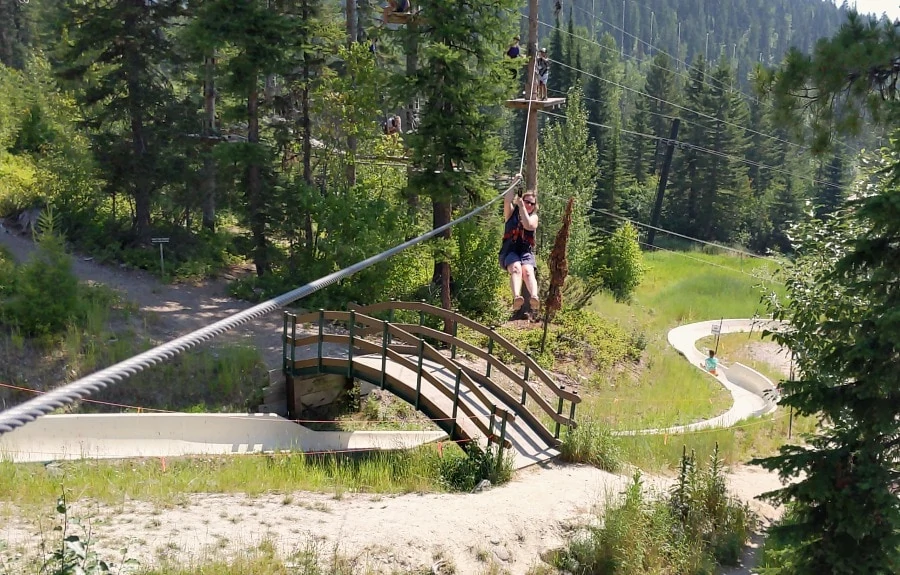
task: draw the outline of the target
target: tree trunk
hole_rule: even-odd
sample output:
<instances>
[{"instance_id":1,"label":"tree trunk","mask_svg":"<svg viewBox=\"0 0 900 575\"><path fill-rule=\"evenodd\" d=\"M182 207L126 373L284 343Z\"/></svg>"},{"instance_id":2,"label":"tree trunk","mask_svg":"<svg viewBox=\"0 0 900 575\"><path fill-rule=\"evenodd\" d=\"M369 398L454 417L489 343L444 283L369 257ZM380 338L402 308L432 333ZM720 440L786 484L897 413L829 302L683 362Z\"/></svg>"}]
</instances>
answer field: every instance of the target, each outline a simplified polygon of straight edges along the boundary
<instances>
[{"instance_id":1,"label":"tree trunk","mask_svg":"<svg viewBox=\"0 0 900 575\"><path fill-rule=\"evenodd\" d=\"M358 145L356 134L349 134L347 138L347 152L345 173L348 185L355 186L357 181L356 168L356 153ZM346 22L347 42L348 48L352 48L356 41L357 37L356 0L346 0Z\"/></svg>"},{"instance_id":2,"label":"tree trunk","mask_svg":"<svg viewBox=\"0 0 900 575\"><path fill-rule=\"evenodd\" d=\"M132 44L127 57L126 80L132 141L135 214L133 222L133 228L138 243L142 245L149 245L151 237L150 219L151 207L151 186L145 164L146 146L144 137L143 110L141 95L143 91L139 78L140 62L136 61L138 57L136 45ZM136 34L137 25L133 11L124 22L126 33ZM131 0L141 11L146 9L143 0Z\"/></svg>"},{"instance_id":3,"label":"tree trunk","mask_svg":"<svg viewBox=\"0 0 900 575\"><path fill-rule=\"evenodd\" d=\"M432 281L436 285L440 285L441 295L441 304L444 309L451 309L451 288L450 284L451 276L450 261L446 259L435 263ZM452 215L452 206L449 201L443 202L434 199L433 204L433 229L436 229L450 222ZM451 238L451 231L449 228L437 236L448 242ZM446 333L452 333L452 320L446 319L444 323L444 329Z\"/></svg>"},{"instance_id":4,"label":"tree trunk","mask_svg":"<svg viewBox=\"0 0 900 575\"><path fill-rule=\"evenodd\" d=\"M257 275L262 277L270 272L267 249L265 205L262 196L262 187L261 168L258 161L254 160L247 166L247 201L250 214L250 225L254 246L254 259ZM248 96L248 144L259 144L259 113L258 106L259 92L255 82Z\"/></svg>"},{"instance_id":5,"label":"tree trunk","mask_svg":"<svg viewBox=\"0 0 900 575\"><path fill-rule=\"evenodd\" d=\"M218 133L215 119L216 113L215 69L216 61L215 55L205 58L204 105L206 118L203 125L204 129L203 133L205 145L203 163L203 186L201 210L202 214L202 226L211 231L215 232L216 216L216 205L217 175L216 164L211 152L210 138Z\"/></svg>"}]
</instances>

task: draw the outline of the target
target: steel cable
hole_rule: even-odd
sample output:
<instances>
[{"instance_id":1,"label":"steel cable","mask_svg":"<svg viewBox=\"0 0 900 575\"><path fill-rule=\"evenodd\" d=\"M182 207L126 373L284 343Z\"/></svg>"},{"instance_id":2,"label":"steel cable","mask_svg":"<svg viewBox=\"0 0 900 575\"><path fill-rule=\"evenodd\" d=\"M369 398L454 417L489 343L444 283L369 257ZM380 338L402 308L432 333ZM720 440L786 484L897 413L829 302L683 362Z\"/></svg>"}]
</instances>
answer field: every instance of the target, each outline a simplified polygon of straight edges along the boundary
<instances>
[{"instance_id":1,"label":"steel cable","mask_svg":"<svg viewBox=\"0 0 900 575\"><path fill-rule=\"evenodd\" d=\"M519 184L521 177L517 174L508 188L490 201L449 223L343 269L318 279L298 288L209 325L46 393L0 413L0 435L9 432L53 411L121 381L147 368L167 360L203 342L250 321L272 312L391 257L411 247L429 239L485 210L502 198Z\"/></svg>"}]
</instances>

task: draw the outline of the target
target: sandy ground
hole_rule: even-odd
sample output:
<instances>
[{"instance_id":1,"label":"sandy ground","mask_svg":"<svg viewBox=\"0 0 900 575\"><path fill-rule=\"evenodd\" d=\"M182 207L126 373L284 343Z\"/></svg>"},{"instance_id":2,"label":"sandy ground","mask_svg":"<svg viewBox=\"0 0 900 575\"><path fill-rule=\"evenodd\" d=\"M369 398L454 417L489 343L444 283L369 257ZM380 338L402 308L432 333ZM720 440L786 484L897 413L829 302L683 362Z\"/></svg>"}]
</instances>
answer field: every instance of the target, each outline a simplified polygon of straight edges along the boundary
<instances>
[{"instance_id":1,"label":"sandy ground","mask_svg":"<svg viewBox=\"0 0 900 575\"><path fill-rule=\"evenodd\" d=\"M523 471L509 484L473 494L436 494L388 496L365 494L325 494L302 492L250 498L238 495L197 495L170 509L155 509L152 504L130 501L112 507L79 500L71 509L90 525L100 556L114 558L123 547L145 567L171 561L188 565L229 558L252 551L266 541L286 557L315 545L325 557L335 551L354 559L359 567L383 573L426 570L441 558L453 563L460 574L485 573L492 563L514 575L524 574L540 563L542 553L560 546L583 525L596 523L603 508L620 494L631 478L602 472L590 466L555 465ZM7 509L12 519L3 522L0 537L6 539L9 551L29 556L39 533L38 518L19 517L19 510ZM779 485L775 477L758 469L743 467L728 476L733 492L748 500ZM778 514L772 507L754 500L751 504L765 521ZM671 480L645 476L644 483L650 491L664 489ZM50 518L44 517L45 530Z\"/></svg>"},{"instance_id":2,"label":"sandy ground","mask_svg":"<svg viewBox=\"0 0 900 575\"><path fill-rule=\"evenodd\" d=\"M587 466L552 465L520 472L510 484L475 494L441 494L386 496L363 494L325 494L301 492L252 498L229 495L197 495L172 508L158 509L147 503L127 501L113 507L79 500L72 507L73 514L86 519L103 557L116 558L122 546L145 566L169 560L185 565L234 557L268 541L286 556L314 543L328 556L336 547L341 554L356 558L358 564L384 572L427 569L441 558L455 565L457 574L486 572L493 562L513 574L525 573L540 561L541 553L559 546L581 526L597 521L597 513L630 482L630 477L609 474ZM74 270L81 280L102 283L121 292L144 312L158 317L151 328L157 338L181 335L251 306L227 297L223 280L196 285L163 285L150 274L100 265L76 255ZM41 532L55 519L47 515L36 517L14 507L0 509L0 544L6 542L5 556L32 557ZM779 512L753 498L780 485L776 476L757 468L741 467L729 475L730 487L739 498L749 502L767 522ZM236 331L229 337L250 339L264 352L268 365L279 365L281 313L274 313ZM22 261L33 251L33 244L25 238L0 231L0 243ZM779 361L779 349L759 350L763 361ZM669 480L657 477L644 479L649 486L661 489ZM748 567L753 561L753 548L744 559ZM747 566L730 574L750 574Z\"/></svg>"}]
</instances>

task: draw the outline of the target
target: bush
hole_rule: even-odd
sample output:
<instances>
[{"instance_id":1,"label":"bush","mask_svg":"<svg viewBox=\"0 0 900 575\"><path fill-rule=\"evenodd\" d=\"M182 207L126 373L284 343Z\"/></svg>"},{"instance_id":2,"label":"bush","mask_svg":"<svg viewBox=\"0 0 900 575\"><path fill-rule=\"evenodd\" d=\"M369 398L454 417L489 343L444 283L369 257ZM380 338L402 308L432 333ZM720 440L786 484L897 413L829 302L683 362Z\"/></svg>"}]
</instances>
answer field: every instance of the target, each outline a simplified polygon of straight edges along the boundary
<instances>
[{"instance_id":1,"label":"bush","mask_svg":"<svg viewBox=\"0 0 900 575\"><path fill-rule=\"evenodd\" d=\"M65 252L63 239L53 230L53 214L48 210L42 214L38 239L38 248L31 260L17 268L8 266L0 272L6 274L13 273L13 277L0 278L0 296L4 290L8 295L0 301L0 318L4 323L16 326L24 335L41 336L56 334L63 330L71 317L78 314L78 281L72 269L70 258Z\"/></svg>"},{"instance_id":2,"label":"bush","mask_svg":"<svg viewBox=\"0 0 900 575\"><path fill-rule=\"evenodd\" d=\"M565 308L555 318L549 328L544 353L540 353L540 343L542 336L542 326L523 330L508 327L498 328L498 333L508 339L520 349L531 352L535 360L544 368L552 368L557 359L566 359L581 364L590 365L600 371L609 369L620 362L639 358L641 351L638 347L642 342L630 335L618 325L589 310ZM512 357L497 349L498 358L511 361Z\"/></svg>"},{"instance_id":3,"label":"bush","mask_svg":"<svg viewBox=\"0 0 900 575\"><path fill-rule=\"evenodd\" d=\"M605 288L610 290L618 301L628 301L639 284L644 274L644 269L639 241L638 230L627 221L604 243L598 254L602 268L601 276Z\"/></svg>"},{"instance_id":4,"label":"bush","mask_svg":"<svg viewBox=\"0 0 900 575\"><path fill-rule=\"evenodd\" d=\"M490 445L484 450L476 442L468 442L461 451L452 451L446 452L440 463L439 471L441 484L451 491L472 491L482 480L487 479L493 486L508 482L512 475L513 469L513 454L511 450L501 451L497 445Z\"/></svg>"},{"instance_id":5,"label":"bush","mask_svg":"<svg viewBox=\"0 0 900 575\"><path fill-rule=\"evenodd\" d=\"M566 432L561 447L561 456L564 461L589 464L609 472L615 472L619 469L621 462L621 452L608 428L597 422L589 420L585 420Z\"/></svg>"},{"instance_id":6,"label":"bush","mask_svg":"<svg viewBox=\"0 0 900 575\"><path fill-rule=\"evenodd\" d=\"M620 504L606 510L603 527L589 529L556 554L554 562L558 568L574 573L602 573L612 575L667 575L675 573L682 575L707 575L715 572L716 565L734 565L747 538L753 518L746 506L729 496L726 491L724 469L715 451L706 470L698 468L693 456L684 455L679 480L667 498L650 501L646 499L638 471Z\"/></svg>"}]
</instances>

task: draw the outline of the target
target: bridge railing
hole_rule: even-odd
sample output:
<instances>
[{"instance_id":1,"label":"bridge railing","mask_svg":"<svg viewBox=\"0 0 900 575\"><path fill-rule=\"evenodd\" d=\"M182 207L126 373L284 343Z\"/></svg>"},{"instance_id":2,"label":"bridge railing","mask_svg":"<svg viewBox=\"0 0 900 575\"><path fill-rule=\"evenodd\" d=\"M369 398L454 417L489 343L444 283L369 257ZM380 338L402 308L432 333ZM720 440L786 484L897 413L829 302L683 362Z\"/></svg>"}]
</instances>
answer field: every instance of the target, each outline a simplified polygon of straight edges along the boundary
<instances>
[{"instance_id":1,"label":"bridge railing","mask_svg":"<svg viewBox=\"0 0 900 575\"><path fill-rule=\"evenodd\" d=\"M349 358L338 361L342 366L346 361L347 377L354 377L354 353L381 355L380 386L383 390L388 385L387 360L391 361L413 371L416 375L416 388L412 403L418 411L422 400L421 385L423 380L427 381L442 394L452 401L452 411L449 415L452 422L451 436L457 432L457 419L460 411L490 441L509 448L510 442L505 438L506 426L516 421L516 414L498 405L485 395L472 378L463 368L437 351L421 337L417 337L395 325L354 311L345 312L321 310L298 316L285 312L284 317L283 356L283 369L294 368L307 362L296 358L296 347L315 345L317 349L315 361L319 372L325 371L326 364L334 365L334 358L327 358L324 352L324 344L328 343L346 346ZM442 366L456 377L453 391L431 373L423 369L423 359L428 359ZM459 398L461 384L466 386L484 407L488 416L480 416ZM348 334L328 334L324 331L326 322L340 322L348 324ZM317 334L308 336L297 336L297 323L317 325ZM411 351L395 349L389 344L394 338L408 342L416 342ZM381 344L372 343L363 337L381 334ZM407 354L416 356L414 361Z\"/></svg>"},{"instance_id":2,"label":"bridge railing","mask_svg":"<svg viewBox=\"0 0 900 575\"><path fill-rule=\"evenodd\" d=\"M561 426L576 427L575 416L576 405L583 400L577 393L557 384L551 376L530 356L494 330L458 313L422 302L389 301L365 306L349 305L351 309L368 314L387 312L389 322L393 321L394 312L398 310L419 312L419 325L401 324L404 329L417 332L449 344L451 349L451 358L455 358L457 350L461 349L486 361L485 375L478 380L482 383L490 378L492 367L500 371L508 378L521 387L520 405L525 406L527 398L531 397L538 406L555 424L554 437L558 439ZM488 338L487 350L481 349L455 336L460 324ZM445 334L436 330L429 330L423 324L426 315L436 316L451 322L453 334ZM520 376L494 354L497 345L524 366L524 374ZM556 410L546 401L541 389L557 400ZM569 401L569 416L564 415L565 401ZM529 379L532 373L536 378L533 386Z\"/></svg>"}]
</instances>

